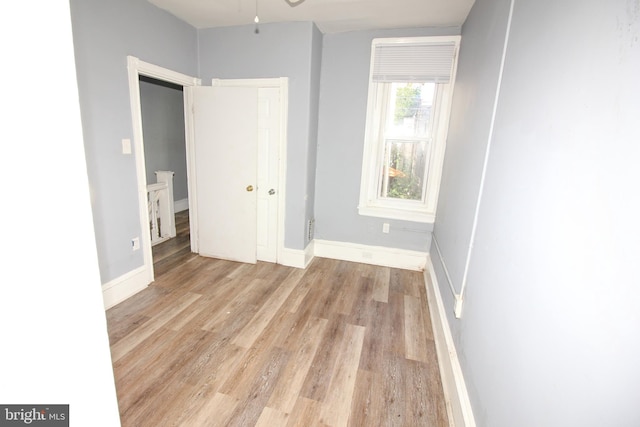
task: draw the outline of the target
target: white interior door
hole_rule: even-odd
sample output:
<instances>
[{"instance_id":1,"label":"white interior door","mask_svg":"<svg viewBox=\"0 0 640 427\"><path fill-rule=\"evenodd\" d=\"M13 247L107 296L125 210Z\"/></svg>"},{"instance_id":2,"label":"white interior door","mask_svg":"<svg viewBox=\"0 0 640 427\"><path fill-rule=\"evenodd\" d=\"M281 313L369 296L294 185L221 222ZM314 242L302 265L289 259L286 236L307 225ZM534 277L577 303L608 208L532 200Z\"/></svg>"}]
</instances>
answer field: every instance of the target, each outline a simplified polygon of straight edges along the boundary
<instances>
[{"instance_id":1,"label":"white interior door","mask_svg":"<svg viewBox=\"0 0 640 427\"><path fill-rule=\"evenodd\" d=\"M279 167L280 119L280 88L258 88L258 151L257 229L257 260L272 262L277 262L277 237L279 194L278 185Z\"/></svg>"},{"instance_id":2,"label":"white interior door","mask_svg":"<svg viewBox=\"0 0 640 427\"><path fill-rule=\"evenodd\" d=\"M197 227L198 253L207 256L249 263L256 263L257 233L257 151L258 129L258 89L249 87L188 87L193 104L194 148L197 206Z\"/></svg>"}]
</instances>

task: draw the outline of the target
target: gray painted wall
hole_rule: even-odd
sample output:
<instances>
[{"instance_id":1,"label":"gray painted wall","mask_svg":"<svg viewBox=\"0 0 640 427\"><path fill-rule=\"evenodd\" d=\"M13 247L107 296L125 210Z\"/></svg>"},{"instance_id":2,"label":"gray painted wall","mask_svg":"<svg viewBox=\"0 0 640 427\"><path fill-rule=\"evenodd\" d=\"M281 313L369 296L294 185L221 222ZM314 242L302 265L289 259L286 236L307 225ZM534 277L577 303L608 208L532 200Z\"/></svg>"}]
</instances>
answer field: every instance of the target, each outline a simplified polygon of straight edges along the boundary
<instances>
[{"instance_id":1,"label":"gray painted wall","mask_svg":"<svg viewBox=\"0 0 640 427\"><path fill-rule=\"evenodd\" d=\"M139 220L135 164L134 155L121 155L121 138L132 138L132 130L126 55L136 56L145 61L193 76L197 74L197 34L194 28L143 0L70 0L79 93L88 170L91 191L94 222L102 284L143 265L142 251L131 252L131 238L141 235Z\"/></svg>"},{"instance_id":2,"label":"gray painted wall","mask_svg":"<svg viewBox=\"0 0 640 427\"><path fill-rule=\"evenodd\" d=\"M636 0L565 0L516 0L510 37L468 281L462 319L453 319L450 294L438 263L438 279L449 310L449 318L478 426L640 426L637 398L640 394L640 345L638 339L640 294L638 269L640 230L640 168L636 165L640 154L640 83L640 2ZM478 183L469 178L465 183L455 183L450 177L441 192L440 205L466 211L454 218L437 217L435 229L448 266L456 278L461 277L459 255L467 253L470 207L463 199L477 193ZM485 53L490 63L467 88L471 93L455 99L471 99L477 85L491 84L490 68L495 68L497 34L505 25L505 1L477 0L463 30L463 39L487 40L475 46L480 51L461 50L462 58L470 65ZM448 175L473 164L477 174L482 155L447 152ZM462 116L488 115L485 101L465 109L457 105L456 127L465 121ZM476 151L474 138L458 130L459 142Z\"/></svg>"},{"instance_id":3,"label":"gray painted wall","mask_svg":"<svg viewBox=\"0 0 640 427\"><path fill-rule=\"evenodd\" d=\"M308 192L313 189L313 170L308 170L315 162L315 139L311 136L318 116L313 114L317 100L315 89L319 64L318 52L318 40L321 36L315 25L310 22L289 23L260 25L260 34L254 34L254 25L199 30L199 46L200 76L204 84L209 85L212 78L264 78L289 77L289 104L285 229L285 246L294 249L304 249L306 245L306 219L313 215L313 203L308 201L314 196Z\"/></svg>"},{"instance_id":4,"label":"gray painted wall","mask_svg":"<svg viewBox=\"0 0 640 427\"><path fill-rule=\"evenodd\" d=\"M171 171L175 172L173 181L174 201L188 199L186 159L184 106L183 90L145 81L140 81L140 93L147 183L153 183L157 181L155 171Z\"/></svg>"},{"instance_id":5,"label":"gray painted wall","mask_svg":"<svg viewBox=\"0 0 640 427\"><path fill-rule=\"evenodd\" d=\"M508 19L510 0L475 0L481 4L472 9L463 27L461 45L443 170L437 216L433 234L442 252L457 292L460 291L471 236L473 220L477 201L498 83L498 78Z\"/></svg>"},{"instance_id":6,"label":"gray painted wall","mask_svg":"<svg viewBox=\"0 0 640 427\"><path fill-rule=\"evenodd\" d=\"M310 105L309 148L307 164L307 178L306 176L307 188L306 193L308 196L306 202L306 208L305 225L308 226L310 221L315 219L315 195L316 183L317 151L319 110L322 56L323 50L323 35L314 25L314 30L312 35L310 93ZM313 235L305 234L305 244L313 239ZM314 226L311 231L313 233Z\"/></svg>"},{"instance_id":7,"label":"gray painted wall","mask_svg":"<svg viewBox=\"0 0 640 427\"><path fill-rule=\"evenodd\" d=\"M460 27L394 30L363 31L333 34L325 34L324 39L321 76L315 211L316 217L316 230L315 237L319 239L424 251L429 249L432 225L428 224L385 219L359 215L357 209L359 198L366 116L371 43L375 37L389 37L444 35L460 34ZM382 225L385 221L390 224L390 234L382 234Z\"/></svg>"}]
</instances>

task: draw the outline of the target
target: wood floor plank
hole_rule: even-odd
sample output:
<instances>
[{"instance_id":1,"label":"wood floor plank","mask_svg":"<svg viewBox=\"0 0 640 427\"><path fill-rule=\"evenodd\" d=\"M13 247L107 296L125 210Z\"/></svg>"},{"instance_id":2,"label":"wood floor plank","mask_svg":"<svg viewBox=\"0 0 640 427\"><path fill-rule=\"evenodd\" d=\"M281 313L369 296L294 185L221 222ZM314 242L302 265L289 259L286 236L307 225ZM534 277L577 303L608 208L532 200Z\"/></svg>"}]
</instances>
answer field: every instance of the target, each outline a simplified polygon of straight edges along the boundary
<instances>
[{"instance_id":1,"label":"wood floor plank","mask_svg":"<svg viewBox=\"0 0 640 427\"><path fill-rule=\"evenodd\" d=\"M424 305L424 302L428 301L427 296L426 287L423 280L420 291L420 295L419 299L421 304L421 309L423 320L425 326L424 330L427 343L427 347L429 350L435 347L434 339L434 334L431 316L428 306Z\"/></svg>"},{"instance_id":2,"label":"wood floor plank","mask_svg":"<svg viewBox=\"0 0 640 427\"><path fill-rule=\"evenodd\" d=\"M229 343L229 338L221 339L217 336L213 336L212 345L206 351L202 352L199 358L190 367L185 373L185 383L190 384L195 391L191 396L204 398L221 388L222 384L229 380L241 362L247 350Z\"/></svg>"},{"instance_id":3,"label":"wood floor plank","mask_svg":"<svg viewBox=\"0 0 640 427\"><path fill-rule=\"evenodd\" d=\"M112 332L109 337L110 345L112 346L123 338L129 335L133 330L137 329L152 318L138 313L130 313L128 316L117 319L112 319Z\"/></svg>"},{"instance_id":4,"label":"wood floor plank","mask_svg":"<svg viewBox=\"0 0 640 427\"><path fill-rule=\"evenodd\" d=\"M324 401L335 366L335 362L338 357L340 349L339 344L342 340L346 330L347 324L343 315L338 315L330 320L325 330L325 334L310 368L300 393L301 396L318 401Z\"/></svg>"},{"instance_id":5,"label":"wood floor plank","mask_svg":"<svg viewBox=\"0 0 640 427\"><path fill-rule=\"evenodd\" d=\"M427 360L426 331L426 320L424 317L420 299L409 295L404 296L405 317L404 321L405 325L405 354L408 359L426 362Z\"/></svg>"},{"instance_id":6,"label":"wood floor plank","mask_svg":"<svg viewBox=\"0 0 640 427\"><path fill-rule=\"evenodd\" d=\"M287 301L284 306L293 314L289 329L282 331L275 344L291 351L296 351L299 342L304 339L303 336L306 325L312 319L323 316L317 314L321 311L319 308L328 297L331 290L331 285L325 281L328 272L325 271L324 276L311 275L305 274L301 281L301 287L306 288L304 297L293 312ZM331 265L326 262L329 260L317 259L312 262L312 267L321 269L324 268L331 269ZM296 291L293 291L291 296L297 299ZM310 283L309 281L314 279L317 281Z\"/></svg>"},{"instance_id":7,"label":"wood floor plank","mask_svg":"<svg viewBox=\"0 0 640 427\"><path fill-rule=\"evenodd\" d=\"M382 425L386 426L399 427L410 425L420 425L412 421L407 415L405 402L406 396L406 375L404 371L404 358L400 355L394 353L386 354L385 361L385 365L380 375L381 389L380 387L381 398L376 400L382 400Z\"/></svg>"},{"instance_id":8,"label":"wood floor plank","mask_svg":"<svg viewBox=\"0 0 640 427\"><path fill-rule=\"evenodd\" d=\"M242 373L238 372L241 379L237 382L238 386L234 385L229 388L228 383L222 387L222 390L229 389L229 394L239 399L240 404L227 421L227 426L242 426L255 425L261 414L280 376L288 361L289 353L281 349L275 347L267 352L263 352L266 356L262 365L249 365L244 368ZM250 381L243 381L250 377Z\"/></svg>"},{"instance_id":9,"label":"wood floor plank","mask_svg":"<svg viewBox=\"0 0 640 427\"><path fill-rule=\"evenodd\" d=\"M322 420L325 424L333 426L347 426L351 410L351 405L359 364L362 346L364 340L365 328L361 326L347 325L337 358L335 368L329 384L329 390L327 395L323 402L321 414Z\"/></svg>"},{"instance_id":10,"label":"wood floor plank","mask_svg":"<svg viewBox=\"0 0 640 427\"><path fill-rule=\"evenodd\" d=\"M179 291L197 293L203 295L209 295L216 292L215 285L222 281L227 277L233 274L234 271L241 268L241 264L233 263L226 263L215 259L200 257L199 259L205 260L191 276L187 278L181 278L181 284L179 286L174 286L174 290Z\"/></svg>"},{"instance_id":11,"label":"wood floor plank","mask_svg":"<svg viewBox=\"0 0 640 427\"><path fill-rule=\"evenodd\" d=\"M182 419L178 425L182 427L207 426L216 427L222 427L226 426L226 421L232 414L238 405L238 400L222 393L216 393L212 399L208 401L206 405L202 406L198 412L191 417L184 419Z\"/></svg>"},{"instance_id":12,"label":"wood floor plank","mask_svg":"<svg viewBox=\"0 0 640 427\"><path fill-rule=\"evenodd\" d=\"M320 259L320 263L326 267L325 274L319 277L319 280L314 287L310 290L302 304L311 304L313 308L312 314L318 317L330 318L336 314L338 314L336 308L338 304L338 300L334 296L338 294L344 283L343 280L348 267L344 262L340 261L332 263L328 260Z\"/></svg>"},{"instance_id":13,"label":"wood floor plank","mask_svg":"<svg viewBox=\"0 0 640 427\"><path fill-rule=\"evenodd\" d=\"M204 331L191 331L185 334L178 334L172 352L168 352L141 371L134 374L126 383L126 387L121 384L120 389L122 393L119 397L119 404L122 416L133 423L139 425L144 420L145 422L163 411L174 401L175 395L178 391L184 388L181 371L190 367L190 362L194 354L197 354L209 345L209 334ZM152 395L156 405L152 406L143 404ZM162 376L154 375L153 372L162 372Z\"/></svg>"},{"instance_id":14,"label":"wood floor plank","mask_svg":"<svg viewBox=\"0 0 640 427\"><path fill-rule=\"evenodd\" d=\"M321 420L320 414L322 407L321 403L314 400L301 397L299 397L289 418L287 427L296 427L300 426L311 427L327 427Z\"/></svg>"},{"instance_id":15,"label":"wood floor plank","mask_svg":"<svg viewBox=\"0 0 640 427\"><path fill-rule=\"evenodd\" d=\"M413 297L420 298L422 293L426 292L424 284L424 278L422 273L415 271L401 270L403 285L404 283L404 293Z\"/></svg>"},{"instance_id":16,"label":"wood floor plank","mask_svg":"<svg viewBox=\"0 0 640 427\"><path fill-rule=\"evenodd\" d=\"M238 334L234 340L234 344L247 348L251 347L257 338L263 331L281 307L292 291L297 285L304 272L301 270L293 270L276 290L262 306L250 321Z\"/></svg>"},{"instance_id":17,"label":"wood floor plank","mask_svg":"<svg viewBox=\"0 0 640 427\"><path fill-rule=\"evenodd\" d=\"M373 282L371 278L364 276L358 277L351 310L349 320L350 323L356 325L366 326L372 314L372 310L375 310L375 302L373 298Z\"/></svg>"},{"instance_id":18,"label":"wood floor plank","mask_svg":"<svg viewBox=\"0 0 640 427\"><path fill-rule=\"evenodd\" d=\"M384 355L388 352L393 351L394 345L391 334L385 333L385 324L389 322L390 314L390 308L388 304L373 301L370 306L369 314L366 325L366 330L360 364L360 369L375 372L380 372L384 363Z\"/></svg>"},{"instance_id":19,"label":"wood floor plank","mask_svg":"<svg viewBox=\"0 0 640 427\"><path fill-rule=\"evenodd\" d=\"M383 267L376 269L374 274L373 297L375 301L387 303L388 301L390 286L389 287L390 279L390 273L391 269Z\"/></svg>"},{"instance_id":20,"label":"wood floor plank","mask_svg":"<svg viewBox=\"0 0 640 427\"><path fill-rule=\"evenodd\" d=\"M360 427L369 427L384 426L382 422L384 418L382 412L384 408L382 397L380 393L381 386L380 381L379 374L373 372L360 369L357 374L356 383L349 421L349 426Z\"/></svg>"},{"instance_id":21,"label":"wood floor plank","mask_svg":"<svg viewBox=\"0 0 640 427\"><path fill-rule=\"evenodd\" d=\"M188 244L188 215L183 214L180 237L154 246L153 251L158 266L155 283L106 312L122 426L291 426L295 427L362 426L447 426L448 422L422 274L418 272L319 258L314 259L305 270L262 262L246 264L185 254Z\"/></svg>"},{"instance_id":22,"label":"wood floor plank","mask_svg":"<svg viewBox=\"0 0 640 427\"><path fill-rule=\"evenodd\" d=\"M219 302L227 304L221 306L217 306L216 309L211 311L211 315L207 321L203 324L202 329L212 331L220 329L221 324L225 322L228 317L236 315L240 313L250 305L252 305L250 301L250 294L254 292L253 288L265 288L271 284L261 279L252 279L250 282L240 281L236 283L232 282L235 289L230 295L231 299L224 300Z\"/></svg>"},{"instance_id":23,"label":"wood floor plank","mask_svg":"<svg viewBox=\"0 0 640 427\"><path fill-rule=\"evenodd\" d=\"M154 369L161 372L166 364L172 360L166 357L167 353L172 351L179 339L177 332L162 328L146 340L119 360L113 363L114 377L118 391L118 395L120 399L121 410L124 409L124 402L128 399L135 395L135 391L130 388L132 384L140 385L139 378L144 377L144 373L149 369Z\"/></svg>"},{"instance_id":24,"label":"wood floor plank","mask_svg":"<svg viewBox=\"0 0 640 427\"><path fill-rule=\"evenodd\" d=\"M405 318L404 295L390 291L389 298L389 316L388 321L384 322L381 333L387 335L392 351L399 354L404 354L405 350Z\"/></svg>"},{"instance_id":25,"label":"wood floor plank","mask_svg":"<svg viewBox=\"0 0 640 427\"><path fill-rule=\"evenodd\" d=\"M288 365L283 372L268 402L268 406L286 413L290 413L294 407L303 384L321 341L324 332L328 322L326 319L314 318L306 326L300 346L297 352L293 354Z\"/></svg>"},{"instance_id":26,"label":"wood floor plank","mask_svg":"<svg viewBox=\"0 0 640 427\"><path fill-rule=\"evenodd\" d=\"M219 286L223 283L237 283L232 280L236 271L245 269L243 264L232 262L226 262L225 261L206 258L207 262L205 268L201 271L200 278L197 282L193 282L188 288L189 292L198 293L204 295L210 295L212 296L219 292Z\"/></svg>"},{"instance_id":27,"label":"wood floor plank","mask_svg":"<svg viewBox=\"0 0 640 427\"><path fill-rule=\"evenodd\" d=\"M206 330L211 328L207 326L218 321L223 321L217 316L222 316L223 313L227 313L226 307L239 291L238 290L243 284L235 280L223 276L216 284L211 286L207 293L201 294L204 296L198 302L196 309L200 307L200 303L204 305L204 309L189 319L182 327L184 329L201 329Z\"/></svg>"},{"instance_id":28,"label":"wood floor plank","mask_svg":"<svg viewBox=\"0 0 640 427\"><path fill-rule=\"evenodd\" d=\"M363 264L356 264L351 266L347 265L346 272L341 280L341 284L337 293L330 296L336 301L335 311L339 313L347 315L351 314L353 310L355 301L361 293L363 282L361 279L363 276Z\"/></svg>"},{"instance_id":29,"label":"wood floor plank","mask_svg":"<svg viewBox=\"0 0 640 427\"><path fill-rule=\"evenodd\" d=\"M220 339L225 338L233 339L250 321L255 315L258 309L257 305L245 303L241 303L232 307L226 307L222 310L230 310L222 313L222 319L214 325L205 329L216 334Z\"/></svg>"},{"instance_id":30,"label":"wood floor plank","mask_svg":"<svg viewBox=\"0 0 640 427\"><path fill-rule=\"evenodd\" d=\"M154 273L159 275L169 271L180 265L190 261L196 259L196 255L192 253L189 247L185 247L171 256L164 259L154 264Z\"/></svg>"},{"instance_id":31,"label":"wood floor plank","mask_svg":"<svg viewBox=\"0 0 640 427\"><path fill-rule=\"evenodd\" d=\"M418 291L415 286L413 282L417 275L422 275L418 272L394 268L390 269L389 282L389 291L408 295L417 296Z\"/></svg>"},{"instance_id":32,"label":"wood floor plank","mask_svg":"<svg viewBox=\"0 0 640 427\"><path fill-rule=\"evenodd\" d=\"M224 393L235 397L241 400L245 400L256 394L255 391L256 383L262 384L266 378L259 375L263 372L273 372L275 366L280 370L288 357L288 353L280 348L274 347L267 349L259 349L254 347L248 350L244 355L241 361L225 383L220 387L220 391ZM274 379L270 373L267 377ZM270 395L265 397L268 401ZM275 380L271 387L275 386Z\"/></svg>"},{"instance_id":33,"label":"wood floor plank","mask_svg":"<svg viewBox=\"0 0 640 427\"><path fill-rule=\"evenodd\" d=\"M230 372L236 367L245 350L239 347L212 339L212 334L205 331L189 331L190 334L202 334L210 339L204 341L194 349L189 349L181 356L174 372L168 370L170 380L165 382L178 384L178 386L161 388L157 393L155 399L163 401L163 405L154 412L151 425L177 425L199 413L206 410L209 401L213 398L223 382L229 379Z\"/></svg>"},{"instance_id":34,"label":"wood floor plank","mask_svg":"<svg viewBox=\"0 0 640 427\"><path fill-rule=\"evenodd\" d=\"M202 296L196 294L187 294L175 301L173 306L169 307L147 322L127 336L116 343L111 349L112 360L116 362L124 355L151 335L161 327L168 323L174 317L182 311L188 308L192 302L193 302Z\"/></svg>"},{"instance_id":35,"label":"wood floor plank","mask_svg":"<svg viewBox=\"0 0 640 427\"><path fill-rule=\"evenodd\" d=\"M185 288L185 284L189 284L191 280L200 278L204 267L206 267L209 263L207 259L203 257L193 257L181 263L175 263L172 268L162 274L159 274L151 286L161 288L172 291L180 290ZM154 270L156 265L154 262Z\"/></svg>"},{"instance_id":36,"label":"wood floor plank","mask_svg":"<svg viewBox=\"0 0 640 427\"><path fill-rule=\"evenodd\" d=\"M202 313L210 309L211 301L209 298L201 297L192 303L188 310L184 310L177 314L167 326L170 330L179 331L183 329L193 321L197 317L202 315Z\"/></svg>"},{"instance_id":37,"label":"wood floor plank","mask_svg":"<svg viewBox=\"0 0 640 427\"><path fill-rule=\"evenodd\" d=\"M139 327L146 321L152 317L144 314L144 310L164 299L169 291L162 289L149 286L144 292L139 292L128 299L108 310L106 314L109 331L110 345L114 345L118 341Z\"/></svg>"},{"instance_id":38,"label":"wood floor plank","mask_svg":"<svg viewBox=\"0 0 640 427\"><path fill-rule=\"evenodd\" d=\"M269 407L264 407L264 408L258 420L255 425L255 427L269 427L286 426L289 420L289 414Z\"/></svg>"},{"instance_id":39,"label":"wood floor plank","mask_svg":"<svg viewBox=\"0 0 640 427\"><path fill-rule=\"evenodd\" d=\"M293 352L298 348L299 344L304 338L305 330L308 324L319 317L313 315L314 310L312 305L306 304L295 313L290 313L288 327L286 330L281 330L279 334L275 338L274 344Z\"/></svg>"},{"instance_id":40,"label":"wood floor plank","mask_svg":"<svg viewBox=\"0 0 640 427\"><path fill-rule=\"evenodd\" d=\"M284 308L289 312L294 313L298 311L300 306L309 292L311 287L317 286L320 277L323 271L318 260L314 260L305 272L297 286L291 293L285 304Z\"/></svg>"},{"instance_id":41,"label":"wood floor plank","mask_svg":"<svg viewBox=\"0 0 640 427\"><path fill-rule=\"evenodd\" d=\"M432 381L433 376L429 374L429 369L427 365L421 362L410 360L405 360L406 382L406 394L405 412L409 419L416 420L418 425L446 427L446 408L444 400L438 391L442 388L441 383L437 381Z\"/></svg>"},{"instance_id":42,"label":"wood floor plank","mask_svg":"<svg viewBox=\"0 0 640 427\"><path fill-rule=\"evenodd\" d=\"M175 393L173 401L167 405L167 411L166 419L176 425L184 424L189 425L188 420L205 416L210 407L210 402L216 395L222 384L227 381L235 370L247 350L230 344L228 339L222 342L216 340L212 341L213 346L203 351L193 366L181 372L181 379L183 387ZM233 409L228 414L229 418L233 412Z\"/></svg>"}]
</instances>

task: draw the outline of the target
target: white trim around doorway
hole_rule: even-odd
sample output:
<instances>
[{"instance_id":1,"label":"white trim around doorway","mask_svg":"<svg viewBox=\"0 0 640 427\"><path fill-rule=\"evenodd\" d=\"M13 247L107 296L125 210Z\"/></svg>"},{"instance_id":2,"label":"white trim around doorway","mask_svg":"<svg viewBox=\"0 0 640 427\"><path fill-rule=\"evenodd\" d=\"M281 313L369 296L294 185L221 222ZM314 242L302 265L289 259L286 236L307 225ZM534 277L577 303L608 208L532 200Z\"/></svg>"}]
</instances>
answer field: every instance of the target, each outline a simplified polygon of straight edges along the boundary
<instances>
[{"instance_id":1,"label":"white trim around doorway","mask_svg":"<svg viewBox=\"0 0 640 427\"><path fill-rule=\"evenodd\" d=\"M150 233L144 231L148 229L149 217L147 203L147 187L141 108L139 76L145 76L183 86L197 86L201 84L200 79L177 72L143 61L133 56L127 56L130 101L132 120L133 138L139 206L139 215L141 230L141 248L144 260L142 275L144 276L147 285L154 280L153 262ZM140 274L135 274L136 280L130 286L125 283L119 283L120 289L125 288L119 293L131 295L145 288L140 286ZM192 135L185 133L187 154L193 145ZM187 173L190 178L189 157L187 159ZM188 188L190 193L192 189Z\"/></svg>"}]
</instances>

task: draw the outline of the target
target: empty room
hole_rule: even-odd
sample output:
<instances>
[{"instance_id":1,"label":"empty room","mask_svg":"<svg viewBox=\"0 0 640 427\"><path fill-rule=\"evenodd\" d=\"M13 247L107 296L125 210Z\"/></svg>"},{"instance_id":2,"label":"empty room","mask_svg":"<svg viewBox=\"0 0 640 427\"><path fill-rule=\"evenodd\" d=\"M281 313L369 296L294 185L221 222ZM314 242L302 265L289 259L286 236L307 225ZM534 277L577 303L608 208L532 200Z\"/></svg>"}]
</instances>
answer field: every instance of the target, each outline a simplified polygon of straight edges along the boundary
<instances>
[{"instance_id":1,"label":"empty room","mask_svg":"<svg viewBox=\"0 0 640 427\"><path fill-rule=\"evenodd\" d=\"M30 82L6 88L17 107L8 112L7 129L19 143L7 148L15 164L5 178L13 208L5 210L10 255L3 271L2 337L7 346L0 359L7 370L0 392L0 423L49 410L44 404L68 405L67 419L72 425L137 426L640 426L639 312L640 168L640 0L400 0L75 0L16 5L14 27L3 34L16 69L5 80ZM34 260L34 241L43 260Z\"/></svg>"}]
</instances>

